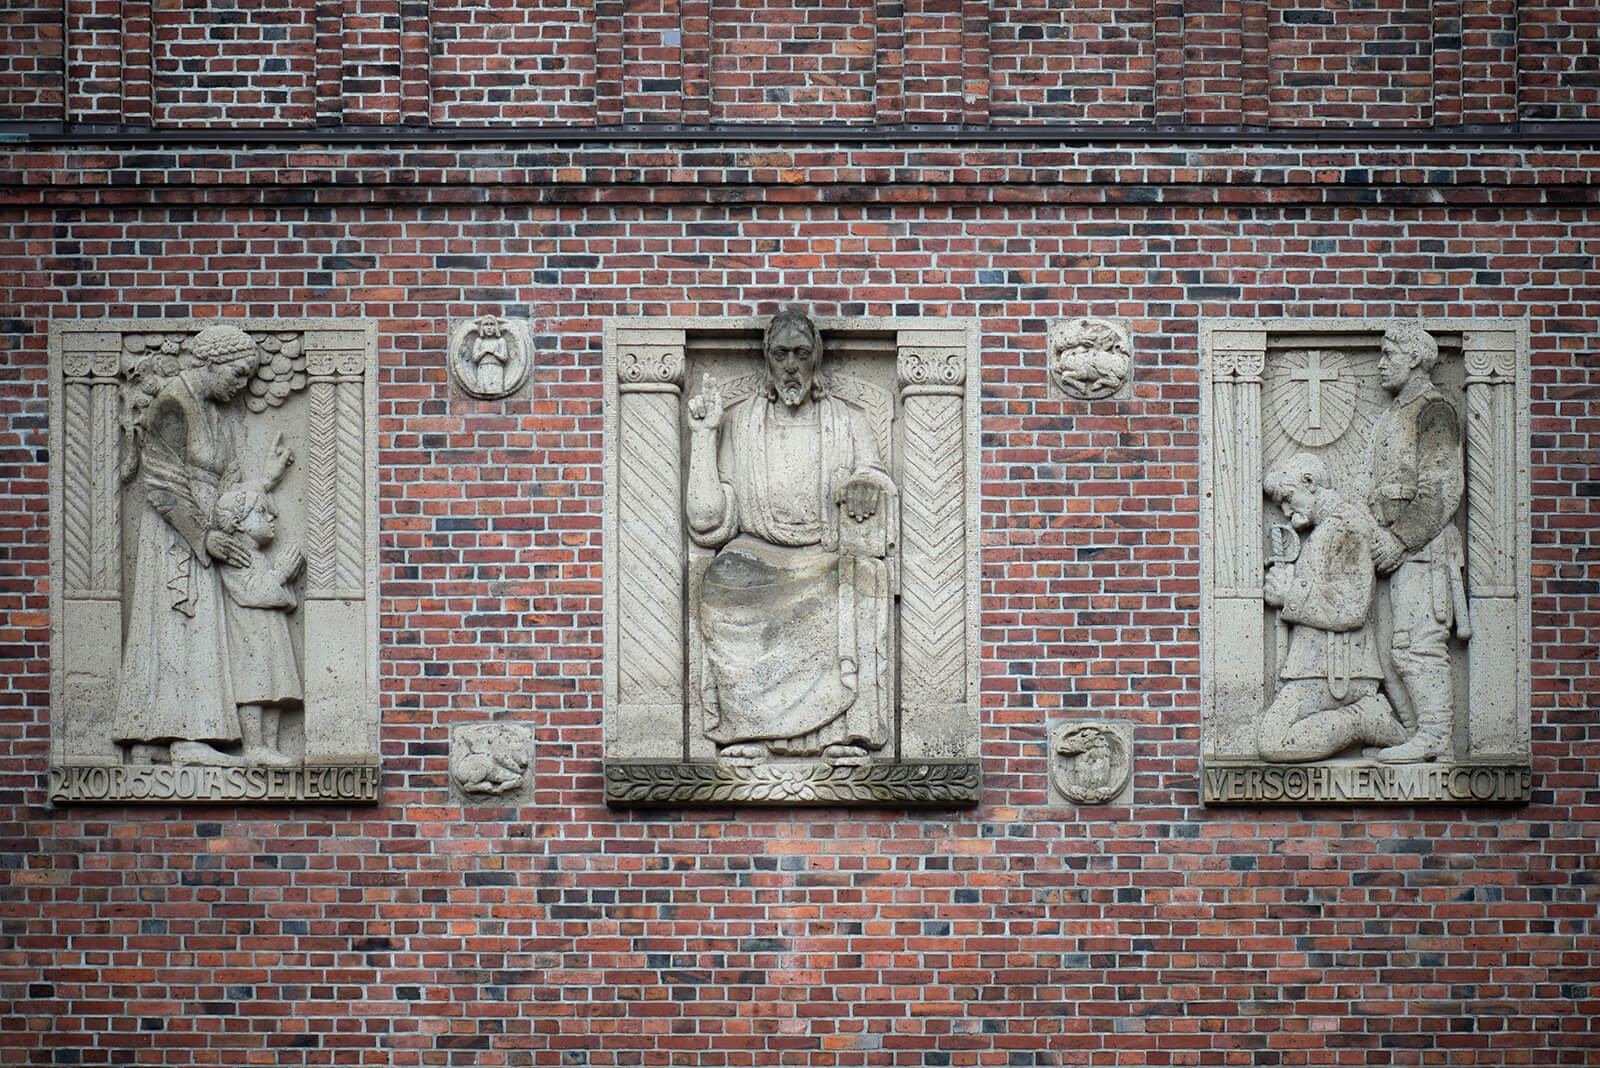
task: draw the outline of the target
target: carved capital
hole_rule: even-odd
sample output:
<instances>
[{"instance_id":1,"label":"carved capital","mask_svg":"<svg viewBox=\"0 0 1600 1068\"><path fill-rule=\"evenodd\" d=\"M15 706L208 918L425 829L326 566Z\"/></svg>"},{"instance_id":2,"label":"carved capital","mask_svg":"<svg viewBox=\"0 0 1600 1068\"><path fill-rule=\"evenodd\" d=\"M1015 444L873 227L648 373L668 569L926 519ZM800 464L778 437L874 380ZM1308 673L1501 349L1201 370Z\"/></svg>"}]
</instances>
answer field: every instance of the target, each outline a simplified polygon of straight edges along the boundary
<instances>
[{"instance_id":1,"label":"carved capital","mask_svg":"<svg viewBox=\"0 0 1600 1068\"><path fill-rule=\"evenodd\" d=\"M358 332L333 329L306 331L303 343L306 359L306 371L309 375L323 377L359 377L365 372L367 343L364 335Z\"/></svg>"},{"instance_id":2,"label":"carved capital","mask_svg":"<svg viewBox=\"0 0 1600 1068\"><path fill-rule=\"evenodd\" d=\"M1209 346L1213 381L1227 383L1260 382L1264 369L1267 344L1267 331L1259 329L1219 329L1212 332Z\"/></svg>"},{"instance_id":3,"label":"carved capital","mask_svg":"<svg viewBox=\"0 0 1600 1068\"><path fill-rule=\"evenodd\" d=\"M1213 379L1218 382L1233 383L1260 382L1265 364L1265 356L1264 349L1255 351L1220 349L1213 352Z\"/></svg>"},{"instance_id":4,"label":"carved capital","mask_svg":"<svg viewBox=\"0 0 1600 1068\"><path fill-rule=\"evenodd\" d=\"M670 389L676 390L682 387L685 361L683 348L675 346L629 346L618 354L617 375L622 392Z\"/></svg>"},{"instance_id":5,"label":"carved capital","mask_svg":"<svg viewBox=\"0 0 1600 1068\"><path fill-rule=\"evenodd\" d=\"M120 337L115 334L88 334L72 339L76 343L62 352L62 365L64 378L115 378L119 371L121 348Z\"/></svg>"},{"instance_id":6,"label":"carved capital","mask_svg":"<svg viewBox=\"0 0 1600 1068\"><path fill-rule=\"evenodd\" d=\"M1469 331L1463 335L1463 357L1466 369L1466 383L1471 384L1506 385L1515 382L1516 336L1512 331Z\"/></svg>"},{"instance_id":7,"label":"carved capital","mask_svg":"<svg viewBox=\"0 0 1600 1068\"><path fill-rule=\"evenodd\" d=\"M931 387L940 391L959 392L965 381L966 369L962 351L918 348L903 349L898 352L897 369L898 385L903 391Z\"/></svg>"}]
</instances>

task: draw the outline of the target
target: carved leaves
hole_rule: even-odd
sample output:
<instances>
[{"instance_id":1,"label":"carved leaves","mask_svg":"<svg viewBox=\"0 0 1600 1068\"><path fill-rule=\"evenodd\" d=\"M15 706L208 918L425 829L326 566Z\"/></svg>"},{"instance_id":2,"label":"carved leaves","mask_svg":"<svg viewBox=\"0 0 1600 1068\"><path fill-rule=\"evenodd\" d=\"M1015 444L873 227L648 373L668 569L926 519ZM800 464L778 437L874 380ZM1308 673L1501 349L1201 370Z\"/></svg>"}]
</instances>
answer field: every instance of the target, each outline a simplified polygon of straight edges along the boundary
<instances>
[{"instance_id":1,"label":"carved leaves","mask_svg":"<svg viewBox=\"0 0 1600 1068\"><path fill-rule=\"evenodd\" d=\"M975 762L929 762L835 766L824 764L763 764L750 767L710 763L609 762L605 767L607 801L614 804L736 803L773 805L819 803L908 804L971 804L980 800L979 765Z\"/></svg>"}]
</instances>

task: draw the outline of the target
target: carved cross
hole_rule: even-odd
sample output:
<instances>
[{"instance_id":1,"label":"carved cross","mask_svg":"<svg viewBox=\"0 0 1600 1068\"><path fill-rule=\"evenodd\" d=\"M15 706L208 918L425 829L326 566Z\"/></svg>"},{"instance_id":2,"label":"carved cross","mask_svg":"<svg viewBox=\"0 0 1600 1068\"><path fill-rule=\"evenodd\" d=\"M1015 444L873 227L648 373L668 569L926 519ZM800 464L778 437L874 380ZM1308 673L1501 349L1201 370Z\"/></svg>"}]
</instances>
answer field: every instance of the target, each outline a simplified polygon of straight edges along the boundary
<instances>
[{"instance_id":1,"label":"carved cross","mask_svg":"<svg viewBox=\"0 0 1600 1068\"><path fill-rule=\"evenodd\" d=\"M1321 428L1321 385L1326 382L1336 381L1340 377L1337 371L1322 369L1320 365L1321 355L1320 351L1310 351L1307 355L1307 365L1304 369L1291 372L1290 376L1292 380L1306 382L1308 386L1309 408L1308 428Z\"/></svg>"}]
</instances>

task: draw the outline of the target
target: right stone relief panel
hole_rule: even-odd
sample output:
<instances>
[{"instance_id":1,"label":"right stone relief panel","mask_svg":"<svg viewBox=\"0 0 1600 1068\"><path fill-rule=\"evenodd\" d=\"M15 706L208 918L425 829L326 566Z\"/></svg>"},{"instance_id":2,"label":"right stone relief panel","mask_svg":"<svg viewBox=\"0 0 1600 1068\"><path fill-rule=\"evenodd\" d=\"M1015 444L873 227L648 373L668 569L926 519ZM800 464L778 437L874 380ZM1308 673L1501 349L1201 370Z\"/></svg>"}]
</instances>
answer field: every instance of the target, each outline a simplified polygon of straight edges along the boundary
<instances>
[{"instance_id":1,"label":"right stone relief panel","mask_svg":"<svg viewBox=\"0 0 1600 1068\"><path fill-rule=\"evenodd\" d=\"M1206 803L1519 802L1531 795L1529 690L1527 345L1525 323L1515 320L1226 320L1202 324L1203 794Z\"/></svg>"}]
</instances>

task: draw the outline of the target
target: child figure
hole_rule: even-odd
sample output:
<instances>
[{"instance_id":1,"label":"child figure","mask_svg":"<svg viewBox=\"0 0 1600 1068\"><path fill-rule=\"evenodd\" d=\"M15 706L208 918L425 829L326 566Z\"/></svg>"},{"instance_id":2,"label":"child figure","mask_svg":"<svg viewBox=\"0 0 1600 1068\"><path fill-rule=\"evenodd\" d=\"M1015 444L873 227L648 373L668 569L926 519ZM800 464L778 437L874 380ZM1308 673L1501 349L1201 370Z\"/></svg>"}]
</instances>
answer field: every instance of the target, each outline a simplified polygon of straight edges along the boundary
<instances>
[{"instance_id":1,"label":"child figure","mask_svg":"<svg viewBox=\"0 0 1600 1068\"><path fill-rule=\"evenodd\" d=\"M261 549L275 538L276 513L262 485L242 482L225 491L214 505L219 529L244 536L251 561L247 568L218 563L228 599L225 609L234 698L237 706L246 762L257 765L288 766L296 763L277 749L282 708L303 702L302 682L286 615L297 607L297 597L290 585L304 568L304 556L296 545L287 547L274 564Z\"/></svg>"}]
</instances>

